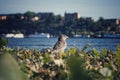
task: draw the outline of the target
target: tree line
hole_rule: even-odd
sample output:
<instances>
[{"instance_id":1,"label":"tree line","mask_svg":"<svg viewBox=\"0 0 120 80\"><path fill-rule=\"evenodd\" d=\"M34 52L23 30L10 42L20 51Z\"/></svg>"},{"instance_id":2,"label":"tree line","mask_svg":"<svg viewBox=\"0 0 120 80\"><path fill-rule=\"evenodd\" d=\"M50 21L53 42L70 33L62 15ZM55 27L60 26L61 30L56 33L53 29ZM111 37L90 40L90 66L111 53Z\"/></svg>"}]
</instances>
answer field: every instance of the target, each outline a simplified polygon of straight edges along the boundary
<instances>
[{"instance_id":1,"label":"tree line","mask_svg":"<svg viewBox=\"0 0 120 80\"><path fill-rule=\"evenodd\" d=\"M0 34L13 33L22 33L26 35L33 34L36 32L40 33L44 32L45 33L50 33L52 35L58 35L62 33L70 36L77 34L91 34L89 35L96 34L103 34L107 32L112 33L110 32L114 32L116 34L120 34L120 24L116 24L116 23L111 21L107 21L102 17L101 17L96 21L82 17L78 19L71 20L66 22L63 16L59 15L55 15L53 14L46 18L40 18L36 21L33 21L32 18L35 18L33 17L38 16L38 14L34 12L33 12L30 11L26 12L22 14L23 13L9 14L7 15L7 19L5 20L0 20ZM21 16L25 16L24 17L22 20Z\"/></svg>"}]
</instances>

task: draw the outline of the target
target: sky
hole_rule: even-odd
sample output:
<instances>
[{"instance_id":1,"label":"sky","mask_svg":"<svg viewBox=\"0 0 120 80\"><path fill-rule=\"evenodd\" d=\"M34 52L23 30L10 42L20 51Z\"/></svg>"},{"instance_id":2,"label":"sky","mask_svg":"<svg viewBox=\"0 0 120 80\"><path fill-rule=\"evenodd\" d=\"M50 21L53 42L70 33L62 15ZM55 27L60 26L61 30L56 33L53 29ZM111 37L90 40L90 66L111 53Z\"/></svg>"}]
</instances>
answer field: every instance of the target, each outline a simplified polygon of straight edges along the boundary
<instances>
[{"instance_id":1,"label":"sky","mask_svg":"<svg viewBox=\"0 0 120 80\"><path fill-rule=\"evenodd\" d=\"M0 14L4 14L17 13L24 13L28 11L32 11L37 13L40 12L52 12L57 15L58 14L62 15L63 17L65 12L70 13L78 12L79 13L81 17L92 17L94 19L98 19L99 17L108 18L116 18L120 19L120 0L0 0Z\"/></svg>"}]
</instances>

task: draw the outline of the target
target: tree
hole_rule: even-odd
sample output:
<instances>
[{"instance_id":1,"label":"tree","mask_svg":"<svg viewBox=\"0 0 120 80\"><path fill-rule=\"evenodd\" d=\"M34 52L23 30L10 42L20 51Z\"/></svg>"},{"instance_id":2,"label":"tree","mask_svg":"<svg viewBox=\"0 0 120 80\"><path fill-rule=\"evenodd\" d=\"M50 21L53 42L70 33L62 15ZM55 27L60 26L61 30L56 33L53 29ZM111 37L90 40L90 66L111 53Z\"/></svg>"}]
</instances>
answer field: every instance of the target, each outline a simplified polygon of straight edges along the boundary
<instances>
[{"instance_id":1,"label":"tree","mask_svg":"<svg viewBox=\"0 0 120 80\"><path fill-rule=\"evenodd\" d=\"M31 11L27 11L25 14L24 12L24 16L28 18L29 19L30 19L36 16L36 13L35 13Z\"/></svg>"},{"instance_id":2,"label":"tree","mask_svg":"<svg viewBox=\"0 0 120 80\"><path fill-rule=\"evenodd\" d=\"M2 48L4 46L8 43L8 39L4 38L3 39L0 35L0 48Z\"/></svg>"}]
</instances>

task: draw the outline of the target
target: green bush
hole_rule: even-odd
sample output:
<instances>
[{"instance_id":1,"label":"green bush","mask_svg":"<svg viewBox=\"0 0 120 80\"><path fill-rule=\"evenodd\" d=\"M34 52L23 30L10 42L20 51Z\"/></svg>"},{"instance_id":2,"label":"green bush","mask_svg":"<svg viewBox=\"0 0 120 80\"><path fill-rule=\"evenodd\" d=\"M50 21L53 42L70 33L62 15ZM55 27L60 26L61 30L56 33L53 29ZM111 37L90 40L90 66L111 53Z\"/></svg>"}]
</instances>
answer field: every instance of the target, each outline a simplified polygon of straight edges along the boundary
<instances>
[{"instance_id":1,"label":"green bush","mask_svg":"<svg viewBox=\"0 0 120 80\"><path fill-rule=\"evenodd\" d=\"M3 39L0 35L0 48L2 48L4 46L8 43L8 39L4 38Z\"/></svg>"},{"instance_id":2,"label":"green bush","mask_svg":"<svg viewBox=\"0 0 120 80\"><path fill-rule=\"evenodd\" d=\"M117 49L114 53L112 50L108 50L105 48L104 48L100 51L94 48L92 50L86 51L87 48L91 46L86 45L82 50L81 50L76 47L71 48L67 51L63 53L61 57L56 59L52 54L46 52L45 54L37 50L33 50L25 49L23 48L11 51L9 50L11 49L6 49L7 51L8 52L13 56L15 55L13 62L10 61L12 60L8 58L10 57L4 57L5 60L7 60L6 66L10 65L8 66L12 68L14 64L14 66L15 68L18 63L19 65L19 67L22 72L27 75L28 78L32 80L119 80L120 78L120 47L118 44ZM2 67L2 69L0 65L1 72L0 70L1 75L3 75L7 73L5 73L3 74L4 70L5 67ZM2 61L2 55L0 55L0 62ZM12 71L6 70L9 71L7 74L8 76L10 71L11 73ZM7 54L3 54L9 56L10 56L8 53ZM17 71L16 74L19 74L19 71ZM2 65L4 63L0 63ZM6 51L2 50L5 52L7 52ZM17 60L17 64L16 62ZM24 80L23 78L22 80Z\"/></svg>"},{"instance_id":3,"label":"green bush","mask_svg":"<svg viewBox=\"0 0 120 80\"><path fill-rule=\"evenodd\" d=\"M17 62L16 61L11 55L7 53L4 53L0 55L0 80L27 80L27 77L23 74L25 73L21 72L20 67L19 67Z\"/></svg>"}]
</instances>

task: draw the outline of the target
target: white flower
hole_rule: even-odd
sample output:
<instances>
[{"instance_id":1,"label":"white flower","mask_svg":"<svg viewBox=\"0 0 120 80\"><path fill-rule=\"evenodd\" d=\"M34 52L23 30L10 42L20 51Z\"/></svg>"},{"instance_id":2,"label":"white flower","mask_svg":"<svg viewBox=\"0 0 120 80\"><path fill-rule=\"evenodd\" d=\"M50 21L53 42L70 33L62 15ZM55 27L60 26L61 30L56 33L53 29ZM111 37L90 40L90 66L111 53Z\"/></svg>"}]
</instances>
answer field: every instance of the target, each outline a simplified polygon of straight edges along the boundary
<instances>
[{"instance_id":1,"label":"white flower","mask_svg":"<svg viewBox=\"0 0 120 80\"><path fill-rule=\"evenodd\" d=\"M40 68L39 63L35 63L35 66L37 70Z\"/></svg>"},{"instance_id":2,"label":"white flower","mask_svg":"<svg viewBox=\"0 0 120 80\"><path fill-rule=\"evenodd\" d=\"M53 70L50 75L53 76L57 75L56 74L55 70L54 72Z\"/></svg>"},{"instance_id":3,"label":"white flower","mask_svg":"<svg viewBox=\"0 0 120 80\"><path fill-rule=\"evenodd\" d=\"M64 64L64 61L61 59L57 60L54 60L54 63L59 66Z\"/></svg>"},{"instance_id":4,"label":"white flower","mask_svg":"<svg viewBox=\"0 0 120 80\"><path fill-rule=\"evenodd\" d=\"M26 63L29 64L32 62L28 59L26 59Z\"/></svg>"},{"instance_id":5,"label":"white flower","mask_svg":"<svg viewBox=\"0 0 120 80\"><path fill-rule=\"evenodd\" d=\"M102 68L98 71L104 76L111 76L112 74L111 70L109 68L105 67L103 68Z\"/></svg>"},{"instance_id":6,"label":"white flower","mask_svg":"<svg viewBox=\"0 0 120 80\"><path fill-rule=\"evenodd\" d=\"M43 57L42 56L39 57L42 61Z\"/></svg>"}]
</instances>

